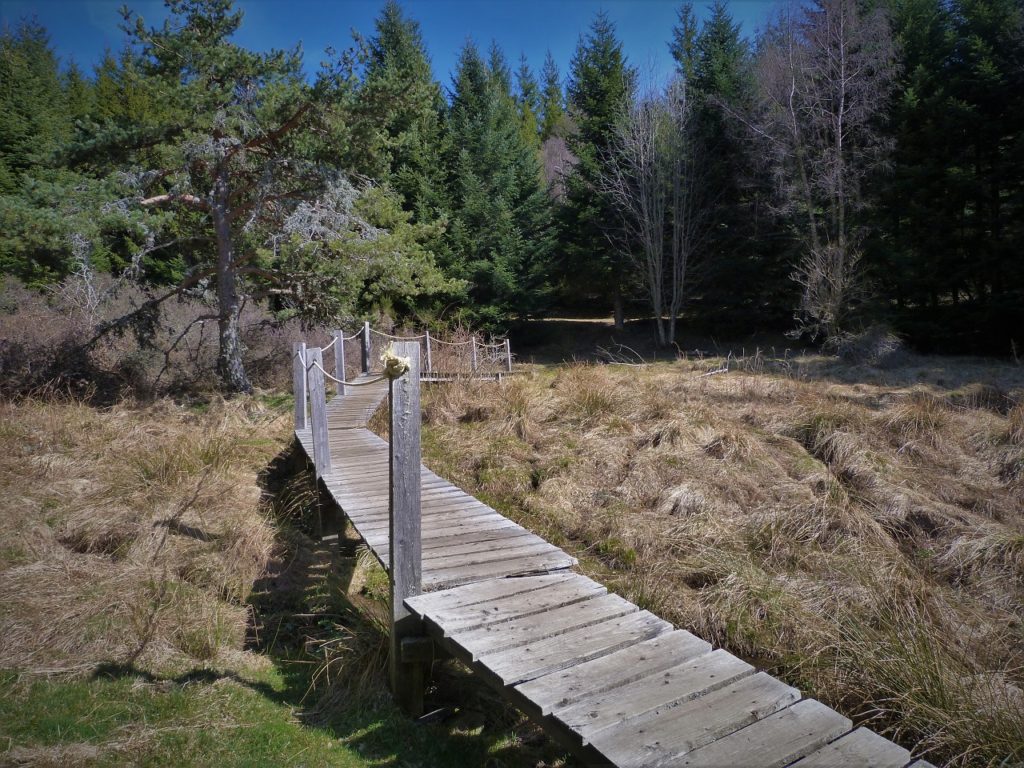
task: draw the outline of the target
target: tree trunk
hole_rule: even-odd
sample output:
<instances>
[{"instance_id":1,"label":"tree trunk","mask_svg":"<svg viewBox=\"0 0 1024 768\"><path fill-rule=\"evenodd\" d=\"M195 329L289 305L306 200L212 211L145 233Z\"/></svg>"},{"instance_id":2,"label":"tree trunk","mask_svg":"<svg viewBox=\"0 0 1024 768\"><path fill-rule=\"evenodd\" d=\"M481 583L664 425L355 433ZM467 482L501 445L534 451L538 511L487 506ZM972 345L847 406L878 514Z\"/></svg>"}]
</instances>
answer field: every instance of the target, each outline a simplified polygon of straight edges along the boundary
<instances>
[{"instance_id":1,"label":"tree trunk","mask_svg":"<svg viewBox=\"0 0 1024 768\"><path fill-rule=\"evenodd\" d=\"M624 303L620 287L617 284L614 289L613 298L613 305L614 327L617 330L624 330Z\"/></svg>"},{"instance_id":2,"label":"tree trunk","mask_svg":"<svg viewBox=\"0 0 1024 768\"><path fill-rule=\"evenodd\" d=\"M229 215L229 187L227 177L227 169L220 166L214 183L212 213L217 245L217 279L219 342L218 371L227 389L232 392L252 393L252 386L246 374L242 359L239 332L239 318L241 305L233 256L233 248Z\"/></svg>"}]
</instances>

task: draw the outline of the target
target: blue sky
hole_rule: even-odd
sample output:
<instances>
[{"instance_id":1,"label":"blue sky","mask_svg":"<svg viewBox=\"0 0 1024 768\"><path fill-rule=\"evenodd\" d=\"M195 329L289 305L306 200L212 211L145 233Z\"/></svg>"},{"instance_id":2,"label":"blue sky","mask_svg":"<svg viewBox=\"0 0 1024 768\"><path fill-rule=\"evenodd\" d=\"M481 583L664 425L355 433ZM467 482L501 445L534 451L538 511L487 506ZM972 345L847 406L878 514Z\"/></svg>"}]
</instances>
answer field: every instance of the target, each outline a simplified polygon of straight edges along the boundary
<instances>
[{"instance_id":1,"label":"blue sky","mask_svg":"<svg viewBox=\"0 0 1024 768\"><path fill-rule=\"evenodd\" d=\"M564 76L579 35L586 29L598 10L605 9L614 23L630 62L661 77L672 69L667 47L679 0L404 0L405 11L420 22L437 78L447 87L458 50L470 36L485 50L496 39L514 68L523 52L536 72L540 69L546 50L550 48ZM246 15L236 41L255 50L288 47L301 40L307 68L314 71L328 45L340 50L351 45L353 28L368 36L384 0L237 0ZM1 0L0 23L13 26L24 17L34 16L50 31L52 43L64 62L72 58L87 71L98 61L106 47L117 51L125 44L117 9L125 3L153 24L166 16L162 0ZM751 35L765 20L773 6L772 0L730 0L729 8L746 35ZM694 1L698 16L705 14L707 2Z\"/></svg>"}]
</instances>

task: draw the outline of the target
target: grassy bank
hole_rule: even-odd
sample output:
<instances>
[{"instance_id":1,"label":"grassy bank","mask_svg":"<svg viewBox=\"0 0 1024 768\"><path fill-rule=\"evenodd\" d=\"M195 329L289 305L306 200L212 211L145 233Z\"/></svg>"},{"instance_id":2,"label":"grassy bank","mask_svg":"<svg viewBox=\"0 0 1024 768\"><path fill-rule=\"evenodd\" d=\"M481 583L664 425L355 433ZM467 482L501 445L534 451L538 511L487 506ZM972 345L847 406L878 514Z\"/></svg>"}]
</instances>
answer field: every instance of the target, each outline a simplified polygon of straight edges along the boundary
<instances>
[{"instance_id":1,"label":"grassy bank","mask_svg":"<svg viewBox=\"0 0 1024 768\"><path fill-rule=\"evenodd\" d=\"M290 412L282 399L242 398L182 406L165 399L148 406L123 405L101 410L73 402L33 399L0 404L0 491L5 499L0 525L0 765L103 765L516 766L559 765L559 757L539 734L451 665L439 665L430 704L446 713L434 723L414 724L394 709L384 687L386 579L348 532L328 547L303 534L317 501L307 476L289 462Z\"/></svg>"},{"instance_id":2,"label":"grassy bank","mask_svg":"<svg viewBox=\"0 0 1024 768\"><path fill-rule=\"evenodd\" d=\"M940 764L997 765L1024 759L1024 405L1024 370L976 361L906 357L898 368L845 367L822 357L771 361L759 357L740 361L706 360L639 367L601 366L540 367L501 384L434 387L426 398L425 454L430 465L523 523L577 554L588 572L642 605L756 663Z\"/></svg>"}]
</instances>

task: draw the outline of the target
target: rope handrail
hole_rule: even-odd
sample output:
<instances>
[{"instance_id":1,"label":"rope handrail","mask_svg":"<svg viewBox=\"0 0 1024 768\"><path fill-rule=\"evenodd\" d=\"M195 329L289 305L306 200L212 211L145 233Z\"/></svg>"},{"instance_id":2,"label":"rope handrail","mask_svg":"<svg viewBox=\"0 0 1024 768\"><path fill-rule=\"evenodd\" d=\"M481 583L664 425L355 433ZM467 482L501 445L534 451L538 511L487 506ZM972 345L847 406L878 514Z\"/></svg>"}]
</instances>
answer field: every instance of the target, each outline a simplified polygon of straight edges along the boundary
<instances>
[{"instance_id":1,"label":"rope handrail","mask_svg":"<svg viewBox=\"0 0 1024 768\"><path fill-rule=\"evenodd\" d=\"M490 344L473 338L462 341L447 341L435 336L429 336L429 343L453 347L465 346L473 344L477 349L504 349L506 341ZM340 340L344 342L363 339L362 329L346 337L343 330L339 330L338 334L333 336L330 342L320 348L322 352L327 352ZM370 328L370 332L384 338L397 341L417 341L427 339L429 334L423 334L411 336L399 336L386 333ZM296 351L293 356L297 356L300 352Z\"/></svg>"},{"instance_id":2,"label":"rope handrail","mask_svg":"<svg viewBox=\"0 0 1024 768\"><path fill-rule=\"evenodd\" d=\"M359 381L348 381L340 379L327 372L318 362L314 361L306 367L308 371L315 367L319 369L324 376L338 384L349 386L364 386L376 383L388 378L385 374L369 380Z\"/></svg>"},{"instance_id":3,"label":"rope handrail","mask_svg":"<svg viewBox=\"0 0 1024 768\"><path fill-rule=\"evenodd\" d=\"M386 333L370 328L371 333L374 333L380 336L394 340L403 341L414 341L427 338L425 334L416 336L398 336Z\"/></svg>"},{"instance_id":4,"label":"rope handrail","mask_svg":"<svg viewBox=\"0 0 1024 768\"><path fill-rule=\"evenodd\" d=\"M473 343L473 340L470 340L458 342L452 342L433 337L431 337L431 342L449 346L462 346L467 345Z\"/></svg>"}]
</instances>

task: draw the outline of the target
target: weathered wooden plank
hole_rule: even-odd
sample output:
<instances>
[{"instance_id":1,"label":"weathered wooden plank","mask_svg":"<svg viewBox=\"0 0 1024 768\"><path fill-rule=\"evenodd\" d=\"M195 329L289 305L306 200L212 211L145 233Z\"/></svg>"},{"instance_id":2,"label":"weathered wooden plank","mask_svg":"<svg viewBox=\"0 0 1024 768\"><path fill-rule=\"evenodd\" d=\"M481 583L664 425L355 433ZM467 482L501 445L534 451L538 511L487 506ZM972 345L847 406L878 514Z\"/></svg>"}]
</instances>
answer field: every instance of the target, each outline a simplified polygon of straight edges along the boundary
<instances>
[{"instance_id":1,"label":"weathered wooden plank","mask_svg":"<svg viewBox=\"0 0 1024 768\"><path fill-rule=\"evenodd\" d=\"M781 768L848 732L851 726L850 720L815 700L803 700L671 762L673 766L692 766L696 768L719 768L723 766L745 766L749 768Z\"/></svg>"},{"instance_id":2,"label":"weathered wooden plank","mask_svg":"<svg viewBox=\"0 0 1024 768\"><path fill-rule=\"evenodd\" d=\"M471 630L487 625L498 624L541 613L607 593L607 589L602 585L589 579L581 578L554 584L546 588L521 595L501 598L469 606L431 612L427 620L434 625L447 637L457 632Z\"/></svg>"},{"instance_id":3,"label":"weathered wooden plank","mask_svg":"<svg viewBox=\"0 0 1024 768\"><path fill-rule=\"evenodd\" d=\"M355 480L346 477L343 483L344 491L348 494L355 495L359 498L370 502L382 498L387 498L388 484L388 478L375 476L368 478ZM424 493L442 491L447 491L447 495L454 491L459 491L449 483L440 479L422 478L412 474L411 482L417 483Z\"/></svg>"},{"instance_id":4,"label":"weathered wooden plank","mask_svg":"<svg viewBox=\"0 0 1024 768\"><path fill-rule=\"evenodd\" d=\"M625 647L671 631L672 625L649 612L641 610L637 612L551 638L529 643L517 649L515 653L501 653L481 657L479 667L488 678L503 686L511 686L597 658Z\"/></svg>"},{"instance_id":5,"label":"weathered wooden plank","mask_svg":"<svg viewBox=\"0 0 1024 768\"><path fill-rule=\"evenodd\" d=\"M623 768L677 764L680 757L786 707L799 699L799 692L764 673L756 673L701 697L661 708L639 719L632 719L594 734L590 744L608 761Z\"/></svg>"},{"instance_id":6,"label":"weathered wooden plank","mask_svg":"<svg viewBox=\"0 0 1024 768\"><path fill-rule=\"evenodd\" d=\"M504 548L519 547L531 542L546 543L543 539L525 530L522 530L504 538L497 546L494 540L472 541L467 542L461 537L450 537L440 546L435 546L429 549L424 548L423 555L424 561L445 558L454 558L479 552L492 551L498 548Z\"/></svg>"},{"instance_id":7,"label":"weathered wooden plank","mask_svg":"<svg viewBox=\"0 0 1024 768\"><path fill-rule=\"evenodd\" d=\"M431 589L435 589L465 584L491 577L517 576L543 573L570 568L576 565L576 560L563 552L559 552L529 557L513 558L475 565L461 566L443 569L431 568L425 576L425 584L429 584Z\"/></svg>"},{"instance_id":8,"label":"weathered wooden plank","mask_svg":"<svg viewBox=\"0 0 1024 768\"><path fill-rule=\"evenodd\" d=\"M495 512L471 508L432 510L422 515L423 525L426 530L432 530L442 526L448 527L459 524L466 524L495 520L500 521L504 519L498 516ZM349 515L362 534L367 535L388 529L388 525L377 516L367 518L357 512L353 512ZM342 508L348 508L342 503Z\"/></svg>"},{"instance_id":9,"label":"weathered wooden plank","mask_svg":"<svg viewBox=\"0 0 1024 768\"><path fill-rule=\"evenodd\" d=\"M849 734L816 751L794 764L794 768L835 768L839 766L857 766L861 768L902 768L910 762L910 752L866 728L859 728Z\"/></svg>"},{"instance_id":10,"label":"weathered wooden plank","mask_svg":"<svg viewBox=\"0 0 1024 768\"><path fill-rule=\"evenodd\" d=\"M726 651L719 649L685 661L678 665L619 687L585 698L577 703L554 711L553 716L579 735L586 745L598 731L638 718L661 708L670 707L720 689L741 678L753 674L754 668Z\"/></svg>"},{"instance_id":11,"label":"weathered wooden plank","mask_svg":"<svg viewBox=\"0 0 1024 768\"><path fill-rule=\"evenodd\" d=\"M498 515L494 511L479 502L460 497L453 497L445 498L434 497L421 500L423 512L447 512L469 514L475 510L478 514ZM371 507L366 507L359 503L358 496L348 496L335 492L335 495L341 506L353 515L357 515L369 525L382 519L385 510L377 503Z\"/></svg>"},{"instance_id":12,"label":"weathered wooden plank","mask_svg":"<svg viewBox=\"0 0 1024 768\"><path fill-rule=\"evenodd\" d=\"M530 615L497 625L485 625L480 628L458 631L453 634L452 640L469 652L474 660L485 654L491 654L523 645L638 611L638 607L617 595L603 594L546 612L541 615Z\"/></svg>"},{"instance_id":13,"label":"weathered wooden plank","mask_svg":"<svg viewBox=\"0 0 1024 768\"><path fill-rule=\"evenodd\" d=\"M424 538L423 545L424 553L431 549L438 549L450 546L454 543L478 544L484 546L501 546L503 542L514 540L521 537L531 537L540 538L523 528L516 526L495 530L487 530L472 534L438 537L429 539Z\"/></svg>"},{"instance_id":14,"label":"weathered wooden plank","mask_svg":"<svg viewBox=\"0 0 1024 768\"><path fill-rule=\"evenodd\" d=\"M508 546L481 551L468 552L457 555L453 555L442 552L424 560L424 564L429 563L432 570L462 568L466 566L490 563L495 561L539 556L544 554L565 555L558 548L540 539L539 541L531 541L515 547Z\"/></svg>"},{"instance_id":15,"label":"weathered wooden plank","mask_svg":"<svg viewBox=\"0 0 1024 768\"><path fill-rule=\"evenodd\" d=\"M546 715L557 709L564 709L589 696L602 693L653 675L711 650L710 644L684 630L677 630L561 671L535 679L518 686L518 690L526 700L532 703L531 712L540 715Z\"/></svg>"},{"instance_id":16,"label":"weathered wooden plank","mask_svg":"<svg viewBox=\"0 0 1024 768\"><path fill-rule=\"evenodd\" d=\"M504 518L493 518L489 517L478 521L472 521L462 524L451 525L446 523L422 532L423 542L435 537L440 538L447 538L453 535L478 533L487 531L492 532L522 529ZM360 532L364 539L372 546L377 546L382 543L386 548L388 543L387 531L371 531L369 532ZM499 574L495 574L491 578L497 578ZM355 523L357 530L359 524Z\"/></svg>"},{"instance_id":17,"label":"weathered wooden plank","mask_svg":"<svg viewBox=\"0 0 1024 768\"><path fill-rule=\"evenodd\" d=\"M469 607L546 588L555 584L571 582L583 577L573 574L559 574L521 578L504 578L488 580L438 593L422 595L405 600L407 606L421 617L426 617L429 613Z\"/></svg>"}]
</instances>

